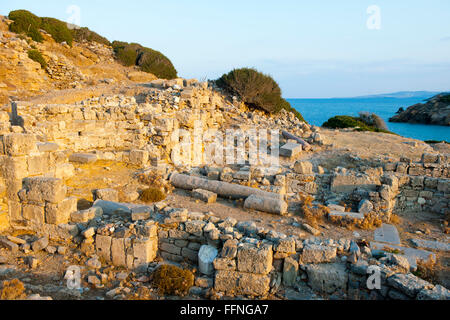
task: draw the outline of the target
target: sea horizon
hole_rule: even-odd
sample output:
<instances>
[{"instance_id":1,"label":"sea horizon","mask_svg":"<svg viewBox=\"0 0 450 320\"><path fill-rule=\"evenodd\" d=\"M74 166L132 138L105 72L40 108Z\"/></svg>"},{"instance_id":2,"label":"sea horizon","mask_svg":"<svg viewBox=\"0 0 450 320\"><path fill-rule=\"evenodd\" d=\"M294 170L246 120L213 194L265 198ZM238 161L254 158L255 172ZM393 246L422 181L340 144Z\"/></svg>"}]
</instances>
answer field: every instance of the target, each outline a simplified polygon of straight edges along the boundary
<instances>
[{"instance_id":1,"label":"sea horizon","mask_svg":"<svg viewBox=\"0 0 450 320\"><path fill-rule=\"evenodd\" d=\"M405 137L426 141L432 140L439 141L450 141L450 127L444 126L424 124L398 123L389 122L389 118L393 117L401 107L405 109L415 104L424 102L430 96L423 96L408 98L386 97L372 98L368 97L358 98L296 98L294 99L290 98L286 99L295 109L301 113L306 121L312 125L321 126L330 118L339 115L358 116L359 112L371 112L376 114L382 118L386 123L390 131Z\"/></svg>"}]
</instances>

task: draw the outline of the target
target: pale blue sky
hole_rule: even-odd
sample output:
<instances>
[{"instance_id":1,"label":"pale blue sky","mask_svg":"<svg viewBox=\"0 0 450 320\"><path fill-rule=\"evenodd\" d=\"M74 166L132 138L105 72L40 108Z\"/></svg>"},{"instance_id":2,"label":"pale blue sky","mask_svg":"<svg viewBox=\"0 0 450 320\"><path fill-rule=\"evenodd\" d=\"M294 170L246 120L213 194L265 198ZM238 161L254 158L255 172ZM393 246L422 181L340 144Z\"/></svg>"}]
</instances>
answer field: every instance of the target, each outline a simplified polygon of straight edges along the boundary
<instances>
[{"instance_id":1,"label":"pale blue sky","mask_svg":"<svg viewBox=\"0 0 450 320\"><path fill-rule=\"evenodd\" d=\"M16 9L27 9L40 16L49 16L67 21L70 16L66 9L71 5L77 5L81 10L81 25L86 26L111 40L137 42L160 51L169 57L182 77L205 79L214 79L235 67L254 67L273 76L280 84L286 98L308 98L341 97L400 91L429 90L434 91L450 91L450 1L446 0L324 0L318 1L308 0L229 0L225 1L205 0L130 0L126 1L74 0L3 0L0 6L0 15ZM366 23L369 16L366 11L370 5L377 5L381 11L381 30L368 30Z\"/></svg>"}]
</instances>

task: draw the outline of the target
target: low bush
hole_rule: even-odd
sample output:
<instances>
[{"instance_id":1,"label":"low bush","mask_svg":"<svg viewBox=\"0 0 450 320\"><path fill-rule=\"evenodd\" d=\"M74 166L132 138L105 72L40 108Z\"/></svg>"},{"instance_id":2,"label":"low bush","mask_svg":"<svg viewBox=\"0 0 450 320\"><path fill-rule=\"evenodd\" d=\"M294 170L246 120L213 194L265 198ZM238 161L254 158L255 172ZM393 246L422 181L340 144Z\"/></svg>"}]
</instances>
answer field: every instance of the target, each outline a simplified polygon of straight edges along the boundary
<instances>
[{"instance_id":1,"label":"low bush","mask_svg":"<svg viewBox=\"0 0 450 320\"><path fill-rule=\"evenodd\" d=\"M73 38L71 30L68 28L67 23L54 18L43 17L45 18L41 18L41 28L50 34L54 40L58 43L66 42L70 46L72 46Z\"/></svg>"},{"instance_id":2,"label":"low bush","mask_svg":"<svg viewBox=\"0 0 450 320\"><path fill-rule=\"evenodd\" d=\"M71 46L73 39L72 34L67 25L67 23L54 18L46 18L48 17L41 18L26 10L16 10L9 13L8 18L14 22L9 25L10 31L21 34L25 34L37 42L42 42L44 38L43 37L39 30L42 29L49 33L57 43L65 42Z\"/></svg>"},{"instance_id":3,"label":"low bush","mask_svg":"<svg viewBox=\"0 0 450 320\"><path fill-rule=\"evenodd\" d=\"M326 121L322 126L326 128L338 129L347 128L354 128L358 131L382 132L387 133L393 133L389 131L378 127L376 126L382 126L383 120L377 116L372 119L378 119L371 123L367 123L363 121L360 117L344 116L335 116ZM377 121L377 124L374 123ZM380 119L382 122L381 124Z\"/></svg>"},{"instance_id":4,"label":"low bush","mask_svg":"<svg viewBox=\"0 0 450 320\"><path fill-rule=\"evenodd\" d=\"M130 66L137 65L142 71L154 74L156 77L164 79L173 79L177 77L177 72L170 60L160 52L147 48L135 43L130 43L115 41L112 44L116 57L116 59L126 66Z\"/></svg>"},{"instance_id":5,"label":"low bush","mask_svg":"<svg viewBox=\"0 0 450 320\"><path fill-rule=\"evenodd\" d=\"M85 27L81 27L79 28L75 28L71 30L72 36L74 40L78 42L82 42L84 40L91 42L92 41L106 45L110 46L111 44L109 40L93 31Z\"/></svg>"},{"instance_id":6,"label":"low bush","mask_svg":"<svg viewBox=\"0 0 450 320\"><path fill-rule=\"evenodd\" d=\"M143 190L140 196L141 200L147 203L152 203L159 202L163 200L167 197L166 193L164 192L159 188L155 187L150 187L144 190Z\"/></svg>"},{"instance_id":7,"label":"low bush","mask_svg":"<svg viewBox=\"0 0 450 320\"><path fill-rule=\"evenodd\" d=\"M264 110L269 113L275 114L283 109L289 112L293 112L298 119L304 121L302 115L291 106L289 102L282 98L282 92L277 82L270 76L251 68L243 68L239 69L235 69L215 81L216 85L231 94L237 96L246 104L251 107Z\"/></svg>"},{"instance_id":8,"label":"low bush","mask_svg":"<svg viewBox=\"0 0 450 320\"><path fill-rule=\"evenodd\" d=\"M34 49L28 51L28 57L34 61L39 63L40 64L42 69L46 69L47 67L47 63L40 52L40 51Z\"/></svg>"},{"instance_id":9,"label":"low bush","mask_svg":"<svg viewBox=\"0 0 450 320\"><path fill-rule=\"evenodd\" d=\"M147 48L143 48L139 53L137 64L141 69L142 71L154 74L156 77L164 79L173 79L177 77L177 72L172 63L168 58L161 53L157 51Z\"/></svg>"},{"instance_id":10,"label":"low bush","mask_svg":"<svg viewBox=\"0 0 450 320\"><path fill-rule=\"evenodd\" d=\"M157 269L153 275L153 283L159 290L160 294L164 295L166 294L171 295L175 295L184 296L188 293L190 288L194 285L194 275L191 271L182 269L172 265L163 265Z\"/></svg>"},{"instance_id":11,"label":"low bush","mask_svg":"<svg viewBox=\"0 0 450 320\"><path fill-rule=\"evenodd\" d=\"M24 10L16 10L9 13L8 18L13 21L9 26L9 31L17 33L24 34L30 37L37 42L42 42L44 38L39 31L41 24L41 18L35 15L28 11Z\"/></svg>"}]
</instances>

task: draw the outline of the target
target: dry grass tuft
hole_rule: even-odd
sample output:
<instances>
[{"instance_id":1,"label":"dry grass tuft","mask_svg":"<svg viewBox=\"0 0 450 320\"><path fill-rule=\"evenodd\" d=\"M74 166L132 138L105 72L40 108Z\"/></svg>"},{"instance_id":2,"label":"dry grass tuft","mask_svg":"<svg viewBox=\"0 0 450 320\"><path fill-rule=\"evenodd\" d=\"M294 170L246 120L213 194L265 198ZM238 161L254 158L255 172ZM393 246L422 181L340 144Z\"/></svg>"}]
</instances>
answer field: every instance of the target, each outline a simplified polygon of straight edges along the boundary
<instances>
[{"instance_id":1,"label":"dry grass tuft","mask_svg":"<svg viewBox=\"0 0 450 320\"><path fill-rule=\"evenodd\" d=\"M147 203L153 203L162 201L167 198L167 194L159 188L155 187L150 187L144 190L143 190L140 196L140 200Z\"/></svg>"},{"instance_id":2,"label":"dry grass tuft","mask_svg":"<svg viewBox=\"0 0 450 320\"><path fill-rule=\"evenodd\" d=\"M323 222L325 218L326 218L330 211L326 206L320 205L314 206L311 202L315 199L308 195L303 194L299 194L302 204L300 209L300 213L308 222L311 226L317 228L319 223Z\"/></svg>"},{"instance_id":3,"label":"dry grass tuft","mask_svg":"<svg viewBox=\"0 0 450 320\"><path fill-rule=\"evenodd\" d=\"M0 300L22 300L26 297L24 284L19 280L17 279L13 279L9 281L5 280L3 283L3 287L1 291L0 298Z\"/></svg>"},{"instance_id":4,"label":"dry grass tuft","mask_svg":"<svg viewBox=\"0 0 450 320\"><path fill-rule=\"evenodd\" d=\"M153 277L153 282L155 286L160 290L160 294L164 294L184 296L188 293L190 288L194 285L194 275L191 271L182 269L178 267L171 265L163 265L154 272Z\"/></svg>"},{"instance_id":5,"label":"dry grass tuft","mask_svg":"<svg viewBox=\"0 0 450 320\"><path fill-rule=\"evenodd\" d=\"M396 225L400 224L402 220L401 219L398 215L394 214L391 214L389 221L392 224Z\"/></svg>"},{"instance_id":6,"label":"dry grass tuft","mask_svg":"<svg viewBox=\"0 0 450 320\"><path fill-rule=\"evenodd\" d=\"M357 228L364 230L373 230L382 226L382 220L378 214L374 213L368 213L362 221L357 219L352 219L340 217L331 217L331 221L335 224L345 228L349 230L353 230Z\"/></svg>"},{"instance_id":7,"label":"dry grass tuft","mask_svg":"<svg viewBox=\"0 0 450 320\"><path fill-rule=\"evenodd\" d=\"M427 262L424 261L420 259L417 262L417 270L413 272L414 275L435 285L439 284L439 280L436 261L430 256Z\"/></svg>"}]
</instances>

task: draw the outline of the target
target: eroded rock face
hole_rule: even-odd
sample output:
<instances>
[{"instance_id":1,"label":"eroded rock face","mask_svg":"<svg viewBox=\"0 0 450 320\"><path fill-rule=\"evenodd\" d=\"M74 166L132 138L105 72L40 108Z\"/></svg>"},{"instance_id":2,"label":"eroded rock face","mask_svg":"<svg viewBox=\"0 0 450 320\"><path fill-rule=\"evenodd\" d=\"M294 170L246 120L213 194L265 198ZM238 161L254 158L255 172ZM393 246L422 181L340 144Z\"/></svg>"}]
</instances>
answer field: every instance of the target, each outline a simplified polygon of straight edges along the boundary
<instances>
[{"instance_id":1,"label":"eroded rock face","mask_svg":"<svg viewBox=\"0 0 450 320\"><path fill-rule=\"evenodd\" d=\"M400 113L389 119L390 122L401 122L418 123L439 125L450 126L450 107L449 109L450 101L450 95L439 94L433 97L426 103L420 103L412 106Z\"/></svg>"}]
</instances>

